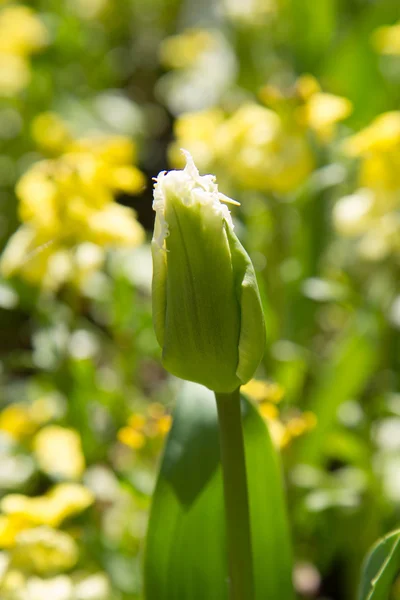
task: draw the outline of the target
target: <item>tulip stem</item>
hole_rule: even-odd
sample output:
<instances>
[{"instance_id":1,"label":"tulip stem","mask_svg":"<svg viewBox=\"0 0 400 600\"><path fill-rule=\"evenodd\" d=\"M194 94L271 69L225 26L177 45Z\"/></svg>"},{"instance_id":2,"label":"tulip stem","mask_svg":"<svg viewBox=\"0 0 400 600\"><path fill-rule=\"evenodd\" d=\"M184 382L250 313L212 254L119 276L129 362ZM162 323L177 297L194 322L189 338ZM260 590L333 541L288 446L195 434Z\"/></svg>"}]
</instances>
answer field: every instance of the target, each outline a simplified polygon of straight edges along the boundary
<instances>
[{"instance_id":1,"label":"tulip stem","mask_svg":"<svg viewBox=\"0 0 400 600\"><path fill-rule=\"evenodd\" d=\"M230 394L215 393L218 411L221 458L223 477L229 563L230 583L230 600L254 600L254 588L249 509L244 442L241 413L240 393L239 388Z\"/></svg>"}]
</instances>

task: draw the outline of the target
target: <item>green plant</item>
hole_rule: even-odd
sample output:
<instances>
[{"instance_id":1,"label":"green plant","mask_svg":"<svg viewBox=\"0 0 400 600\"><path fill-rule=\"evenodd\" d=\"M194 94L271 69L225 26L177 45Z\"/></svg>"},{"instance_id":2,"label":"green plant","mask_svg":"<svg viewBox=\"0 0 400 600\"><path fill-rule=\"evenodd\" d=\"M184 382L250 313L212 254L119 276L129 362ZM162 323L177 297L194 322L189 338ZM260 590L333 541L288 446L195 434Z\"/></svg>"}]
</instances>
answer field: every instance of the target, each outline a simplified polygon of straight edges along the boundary
<instances>
[{"instance_id":1,"label":"green plant","mask_svg":"<svg viewBox=\"0 0 400 600\"><path fill-rule=\"evenodd\" d=\"M223 511L218 514L216 528L220 534L215 537L215 552L219 557L219 596L211 580L201 585L193 565L187 557L180 561L181 576L175 574L172 580L169 568L164 572L165 582L160 586L163 575L154 558L160 552L157 541L158 513L164 513L165 520L169 521L173 512L180 512L180 507L165 509L162 502L163 492L159 491L150 529L147 559L147 598L193 597L198 594L209 597L225 597L228 591L230 600L263 598L268 589L270 598L278 598L282 590L275 586L278 575L255 569L258 556L265 556L263 539L259 549L255 538L260 536L257 523L264 521L268 511L269 493L265 494L263 504L257 497L264 492L262 485L253 484L248 494L249 458L245 456L245 438L243 434L240 386L251 378L263 355L265 340L263 313L255 275L251 261L234 233L230 213L222 201L230 201L219 192L213 176L201 176L188 153L185 170L159 174L154 192L156 220L153 242L153 311L156 334L163 351L163 364L175 375L204 385L215 393L219 430L219 445L213 451L214 469L221 462L225 504L225 532L222 523ZM195 410L201 410L199 399L178 428L174 427L169 444L179 443L182 428L187 439L192 458L185 467L189 470L198 470L202 458L190 448L198 443L197 434L203 423ZM291 593L290 558L286 560L287 599ZM257 438L260 452L265 453L266 427ZM223 547L226 543L229 562L229 577L225 576ZM186 541L183 547L197 543L195 538L183 530ZM216 491L214 498L204 505L205 511L220 500ZM185 472L181 472L181 484L183 495L187 485ZM273 448L268 444L267 460L273 463ZM203 525L192 517L192 527L196 530ZM275 474L273 484L280 489L279 475ZM254 501L259 501L257 507L257 520L254 521ZM161 490L168 484L161 475ZM247 410L254 413L253 420L257 418L253 408L247 405ZM264 470L260 477L272 480ZM203 563L200 579L207 569ZM284 511L282 498L278 511ZM198 497L197 489L190 504ZM195 552L191 560L199 561ZM166 454L167 471L170 460Z\"/></svg>"}]
</instances>

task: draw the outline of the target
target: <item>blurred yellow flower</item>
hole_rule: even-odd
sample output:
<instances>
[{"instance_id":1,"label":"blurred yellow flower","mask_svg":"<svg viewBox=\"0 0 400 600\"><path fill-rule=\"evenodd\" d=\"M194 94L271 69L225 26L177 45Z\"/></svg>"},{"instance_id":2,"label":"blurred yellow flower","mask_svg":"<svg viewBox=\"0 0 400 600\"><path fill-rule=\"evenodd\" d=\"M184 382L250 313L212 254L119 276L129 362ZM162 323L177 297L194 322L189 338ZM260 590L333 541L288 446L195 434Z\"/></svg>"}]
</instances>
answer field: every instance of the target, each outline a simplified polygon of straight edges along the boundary
<instances>
[{"instance_id":1,"label":"blurred yellow flower","mask_svg":"<svg viewBox=\"0 0 400 600\"><path fill-rule=\"evenodd\" d=\"M316 132L321 141L330 141L333 136L335 129L335 125L340 121L348 117L352 111L352 103L346 98L341 97L326 93L318 92L310 97L301 108L301 117L304 121L306 125Z\"/></svg>"},{"instance_id":2,"label":"blurred yellow flower","mask_svg":"<svg viewBox=\"0 0 400 600\"><path fill-rule=\"evenodd\" d=\"M66 479L79 479L83 474L85 467L85 459L83 453L79 434L74 430L55 425L49 425L40 430L36 435L33 441L33 451L41 469L52 477Z\"/></svg>"},{"instance_id":3,"label":"blurred yellow flower","mask_svg":"<svg viewBox=\"0 0 400 600\"><path fill-rule=\"evenodd\" d=\"M171 416L167 414L164 406L159 403L150 403L147 408L146 414L135 413L129 417L128 424L120 429L117 436L119 441L123 444L135 450L139 450L145 447L147 443L150 439L163 439L165 435L169 432L172 422Z\"/></svg>"},{"instance_id":4,"label":"blurred yellow flower","mask_svg":"<svg viewBox=\"0 0 400 600\"><path fill-rule=\"evenodd\" d=\"M18 272L28 281L34 284L40 284L44 289L56 290L67 281L79 286L87 280L88 276L97 271L102 267L105 257L105 249L91 242L84 242L71 249L59 246L55 241L47 241L45 235L38 235L35 229L28 226L21 226L11 238L1 256L0 267L4 275L11 275Z\"/></svg>"},{"instance_id":5,"label":"blurred yellow flower","mask_svg":"<svg viewBox=\"0 0 400 600\"><path fill-rule=\"evenodd\" d=\"M303 413L292 417L285 425L281 433L281 437L279 443L281 447L286 447L290 442L312 430L317 426L317 419L315 414L309 411Z\"/></svg>"},{"instance_id":6,"label":"blurred yellow flower","mask_svg":"<svg viewBox=\"0 0 400 600\"><path fill-rule=\"evenodd\" d=\"M76 247L88 243L94 247L120 246L135 247L144 241L144 231L136 219L134 211L114 202L114 197L117 192L139 193L144 185L144 176L132 163L135 159L135 148L131 140L120 136L75 140L70 141L68 135L59 130L51 133L47 138L44 126L42 143L55 149L60 146L64 153L57 158L37 162L19 180L16 190L19 201L19 213L22 225L10 239L3 253L0 266L4 275L9 276L18 272L29 281L54 290L67 281L79 281L90 272L101 266L104 255L94 264L83 266L78 259L82 254ZM50 114L43 119L50 121L50 129L59 128Z\"/></svg>"},{"instance_id":7,"label":"blurred yellow flower","mask_svg":"<svg viewBox=\"0 0 400 600\"><path fill-rule=\"evenodd\" d=\"M50 504L46 496L31 497L20 494L9 494L4 497L1 502L1 509L3 513L2 517L6 525L5 519L8 519L7 525L10 531L16 529L24 530L37 525L48 524L49 521L52 521L52 517L49 513ZM15 543L15 535L13 541Z\"/></svg>"},{"instance_id":8,"label":"blurred yellow flower","mask_svg":"<svg viewBox=\"0 0 400 600\"><path fill-rule=\"evenodd\" d=\"M0 548L5 549L12 547L18 534L25 529L30 526L30 521L20 516L16 516L0 515Z\"/></svg>"},{"instance_id":9,"label":"blurred yellow flower","mask_svg":"<svg viewBox=\"0 0 400 600\"><path fill-rule=\"evenodd\" d=\"M120 429L118 433L118 440L123 444L132 448L136 450L141 449L146 443L146 438L143 433L131 427L126 426Z\"/></svg>"},{"instance_id":10,"label":"blurred yellow flower","mask_svg":"<svg viewBox=\"0 0 400 600\"><path fill-rule=\"evenodd\" d=\"M112 135L114 136L98 136L75 139L68 148L71 153L81 155L86 155L93 156L107 165L118 167L122 167L126 166L131 167L131 164L137 160L137 156L136 147L132 140L124 136ZM142 175L139 182L139 189L143 186L144 181ZM128 190L133 192L138 191L136 186L134 190ZM136 168L133 168L133 172L136 172Z\"/></svg>"},{"instance_id":11,"label":"blurred yellow flower","mask_svg":"<svg viewBox=\"0 0 400 600\"><path fill-rule=\"evenodd\" d=\"M239 185L248 189L252 189L283 194L293 191L304 182L313 169L314 161L312 153L304 133L300 130L296 130L292 123L287 126L279 114L267 108L254 104L249 103L242 106L228 119L221 126L218 138L218 153L228 173Z\"/></svg>"},{"instance_id":12,"label":"blurred yellow flower","mask_svg":"<svg viewBox=\"0 0 400 600\"><path fill-rule=\"evenodd\" d=\"M316 418L314 414L310 412L299 413L288 419L282 417L277 405L284 397L285 391L283 387L277 383L268 381L252 379L246 385L242 386L241 391L258 404L258 410L268 426L271 437L275 445L280 448L288 446L293 439L307 433L315 427L316 423Z\"/></svg>"},{"instance_id":13,"label":"blurred yellow flower","mask_svg":"<svg viewBox=\"0 0 400 600\"><path fill-rule=\"evenodd\" d=\"M52 527L59 527L64 520L82 512L92 504L94 500L93 494L85 487L76 483L63 483L55 486L46 494L42 496L29 497L22 494L8 494L2 499L0 506L2 513L0 517L0 547L9 547L13 545L19 532L40 525L46 525Z\"/></svg>"},{"instance_id":14,"label":"blurred yellow flower","mask_svg":"<svg viewBox=\"0 0 400 600\"><path fill-rule=\"evenodd\" d=\"M66 533L44 526L23 531L17 536L15 545L10 551L11 565L28 573L35 573L41 575L48 575L69 570L77 563L79 551L77 544L71 536Z\"/></svg>"},{"instance_id":15,"label":"blurred yellow flower","mask_svg":"<svg viewBox=\"0 0 400 600\"><path fill-rule=\"evenodd\" d=\"M399 148L400 140L400 111L393 111L381 114L368 126L349 138L344 145L344 149L349 155L357 157L364 157L373 152L388 152Z\"/></svg>"},{"instance_id":16,"label":"blurred yellow flower","mask_svg":"<svg viewBox=\"0 0 400 600\"><path fill-rule=\"evenodd\" d=\"M168 152L169 159L171 163L178 168L184 168L185 164L185 157L181 151L182 147L191 153L195 160L200 171L212 170L216 158L217 146L216 147L218 129L224 118L224 113L220 110L215 108L213 109L184 114L177 119L174 124L174 132L177 141L172 143L169 147Z\"/></svg>"},{"instance_id":17,"label":"blurred yellow flower","mask_svg":"<svg viewBox=\"0 0 400 600\"><path fill-rule=\"evenodd\" d=\"M120 205L110 203L102 209L104 210L93 212L88 216L87 223L89 231L88 239L94 243L103 246L110 245L131 246L135 246L144 241L143 231L141 225L133 217L133 213L131 209Z\"/></svg>"},{"instance_id":18,"label":"blurred yellow flower","mask_svg":"<svg viewBox=\"0 0 400 600\"><path fill-rule=\"evenodd\" d=\"M13 96L15 95L27 86L30 80L30 69L28 61L20 56L6 55L0 53L0 96Z\"/></svg>"},{"instance_id":19,"label":"blurred yellow flower","mask_svg":"<svg viewBox=\"0 0 400 600\"><path fill-rule=\"evenodd\" d=\"M23 573L15 569L11 568L12 569L8 569L0 581L0 590L2 594L2 599L4 596L4 600L15 600L19 598L21 590L23 589L26 582L26 579Z\"/></svg>"},{"instance_id":20,"label":"blurred yellow flower","mask_svg":"<svg viewBox=\"0 0 400 600\"><path fill-rule=\"evenodd\" d=\"M157 420L161 418L165 415L166 410L164 405L158 402L153 402L148 405L147 409L147 413L148 417L152 419ZM129 419L129 423L132 425L134 421L139 415L131 415L133 416Z\"/></svg>"},{"instance_id":21,"label":"blurred yellow flower","mask_svg":"<svg viewBox=\"0 0 400 600\"><path fill-rule=\"evenodd\" d=\"M385 26L381 27L374 31L372 38L373 44L376 49L382 54L391 55L400 55L400 23L396 23L395 25L389 26Z\"/></svg>"},{"instance_id":22,"label":"blurred yellow flower","mask_svg":"<svg viewBox=\"0 0 400 600\"><path fill-rule=\"evenodd\" d=\"M43 425L49 421L54 420L62 414L63 410L63 397L55 392L51 392L39 396L33 400L29 407L30 416L36 425Z\"/></svg>"},{"instance_id":23,"label":"blurred yellow flower","mask_svg":"<svg viewBox=\"0 0 400 600\"><path fill-rule=\"evenodd\" d=\"M298 78L294 85L286 89L281 89L269 84L260 89L259 97L267 106L275 108L279 113L292 115L292 119L303 129L310 129L315 133L320 143L329 143L334 136L337 124L348 117L352 111L352 103L346 98L323 92L319 83L315 77L309 74L304 74Z\"/></svg>"},{"instance_id":24,"label":"blurred yellow flower","mask_svg":"<svg viewBox=\"0 0 400 600\"><path fill-rule=\"evenodd\" d=\"M45 152L53 154L61 153L64 149L72 140L72 136L65 123L56 113L50 112L46 112L40 114L34 118L31 127L32 137L39 148Z\"/></svg>"},{"instance_id":25,"label":"blurred yellow flower","mask_svg":"<svg viewBox=\"0 0 400 600\"><path fill-rule=\"evenodd\" d=\"M274 382L252 379L248 383L241 387L241 391L257 402L267 402L277 403L281 401L284 396L284 389L278 384Z\"/></svg>"},{"instance_id":26,"label":"blurred yellow flower","mask_svg":"<svg viewBox=\"0 0 400 600\"><path fill-rule=\"evenodd\" d=\"M166 435L169 431L172 425L172 419L171 415L164 415L158 419L157 426L157 432L162 436Z\"/></svg>"},{"instance_id":27,"label":"blurred yellow flower","mask_svg":"<svg viewBox=\"0 0 400 600\"><path fill-rule=\"evenodd\" d=\"M262 402L259 407L260 412L267 424L273 441L276 446L280 448L285 448L298 437L303 436L315 428L317 421L314 413L308 412L301 413L284 421L280 416L276 406L267 402Z\"/></svg>"},{"instance_id":28,"label":"blurred yellow flower","mask_svg":"<svg viewBox=\"0 0 400 600\"><path fill-rule=\"evenodd\" d=\"M28 281L34 283L39 283L44 280L47 274L48 261L58 247L46 237L42 234L37 232L33 227L22 225L9 239L0 259L0 270L5 277L11 276L18 272Z\"/></svg>"},{"instance_id":29,"label":"blurred yellow flower","mask_svg":"<svg viewBox=\"0 0 400 600\"><path fill-rule=\"evenodd\" d=\"M164 40L160 47L160 59L163 64L171 68L186 68L191 66L202 54L206 50L213 46L214 40L212 34L205 30L201 29L188 29L181 34L169 37Z\"/></svg>"},{"instance_id":30,"label":"blurred yellow flower","mask_svg":"<svg viewBox=\"0 0 400 600\"><path fill-rule=\"evenodd\" d=\"M47 496L54 507L53 525L59 525L62 521L71 516L79 513L85 510L93 503L94 497L91 491L82 485L75 483L69 483L65 482L56 485L49 491Z\"/></svg>"},{"instance_id":31,"label":"blurred yellow flower","mask_svg":"<svg viewBox=\"0 0 400 600\"><path fill-rule=\"evenodd\" d=\"M295 83L295 91L300 98L304 101L309 100L313 96L321 92L321 87L317 79L312 75L307 73L298 77Z\"/></svg>"},{"instance_id":32,"label":"blurred yellow flower","mask_svg":"<svg viewBox=\"0 0 400 600\"><path fill-rule=\"evenodd\" d=\"M47 30L31 8L24 6L11 5L0 9L0 96L12 96L18 93L30 82L30 70L29 57L47 44L48 40Z\"/></svg>"},{"instance_id":33,"label":"blurred yellow flower","mask_svg":"<svg viewBox=\"0 0 400 600\"><path fill-rule=\"evenodd\" d=\"M297 437L303 435L307 431L314 429L317 423L317 420L315 414L309 411L304 412L304 413L289 420L286 426L287 431L291 437Z\"/></svg>"},{"instance_id":34,"label":"blurred yellow flower","mask_svg":"<svg viewBox=\"0 0 400 600\"><path fill-rule=\"evenodd\" d=\"M259 404L259 411L261 415L262 415L264 419L274 420L278 419L279 415L279 413L278 409L275 405L270 403L271 402L264 401Z\"/></svg>"},{"instance_id":35,"label":"blurred yellow flower","mask_svg":"<svg viewBox=\"0 0 400 600\"><path fill-rule=\"evenodd\" d=\"M19 6L15 5L6 7L0 11L0 53L27 56L40 49L47 43L48 39L47 31L42 23L35 14L32 9L26 6Z\"/></svg>"},{"instance_id":36,"label":"blurred yellow flower","mask_svg":"<svg viewBox=\"0 0 400 600\"><path fill-rule=\"evenodd\" d=\"M83 241L88 239L97 242L86 222L88 218L100 218L112 208L125 208L113 203L115 192L137 193L144 187L144 177L137 168L126 163L133 153L128 140L120 139L104 140L104 145L99 141L93 142L85 140L71 144L59 159L42 161L34 164L20 180L16 190L20 201L19 210L21 220L40 231L61 239ZM134 245L141 236L141 228L130 212L123 217L132 223L130 228L125 234L126 238L118 232L119 222L114 233L116 244Z\"/></svg>"},{"instance_id":37,"label":"blurred yellow flower","mask_svg":"<svg viewBox=\"0 0 400 600\"><path fill-rule=\"evenodd\" d=\"M375 261L383 259L392 253L396 255L400 255L400 112L393 111L380 115L367 127L349 138L344 145L344 151L349 155L359 159L358 189L353 194L341 198L334 207L333 216L334 223L339 233L346 236L356 238L359 254L368 260Z\"/></svg>"},{"instance_id":38,"label":"blurred yellow flower","mask_svg":"<svg viewBox=\"0 0 400 600\"><path fill-rule=\"evenodd\" d=\"M146 418L143 414L135 413L129 417L128 421L128 425L132 428L138 430L140 430L144 428L146 424Z\"/></svg>"},{"instance_id":39,"label":"blurred yellow flower","mask_svg":"<svg viewBox=\"0 0 400 600\"><path fill-rule=\"evenodd\" d=\"M243 105L225 120L221 111L212 110L186 114L177 119L175 128L176 140L171 146L169 154L174 166L182 166L178 148L184 147L192 153L194 159L205 169L215 170L215 165L228 177L239 186L249 189L283 194L293 191L304 182L313 169L314 161L312 153L304 132L292 123L287 123L277 112L253 103Z\"/></svg>"},{"instance_id":40,"label":"blurred yellow flower","mask_svg":"<svg viewBox=\"0 0 400 600\"><path fill-rule=\"evenodd\" d=\"M32 418L29 407L23 404L10 404L0 412L0 431L4 431L11 437L17 440L21 440L34 432L36 428L36 425Z\"/></svg>"}]
</instances>

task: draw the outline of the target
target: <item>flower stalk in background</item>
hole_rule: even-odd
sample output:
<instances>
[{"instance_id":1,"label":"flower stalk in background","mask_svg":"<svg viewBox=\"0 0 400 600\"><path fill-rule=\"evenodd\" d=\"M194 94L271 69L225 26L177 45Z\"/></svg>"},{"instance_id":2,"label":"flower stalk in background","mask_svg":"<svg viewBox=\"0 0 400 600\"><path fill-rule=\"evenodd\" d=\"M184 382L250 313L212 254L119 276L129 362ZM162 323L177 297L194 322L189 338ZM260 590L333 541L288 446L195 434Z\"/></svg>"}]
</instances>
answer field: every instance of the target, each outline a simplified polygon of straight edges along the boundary
<instances>
[{"instance_id":1,"label":"flower stalk in background","mask_svg":"<svg viewBox=\"0 0 400 600\"><path fill-rule=\"evenodd\" d=\"M183 170L159 173L154 190L155 228L152 244L153 262L153 315L156 334L162 349L163 364L173 375L202 384L215 392L218 409L230 569L230 592L232 600L252 599L254 595L247 486L239 388L252 377L263 355L265 343L265 332L262 308L254 270L250 259L234 233L232 218L224 202L233 202L219 192L214 176L209 175L201 176L189 153L185 152L186 166Z\"/></svg>"}]
</instances>

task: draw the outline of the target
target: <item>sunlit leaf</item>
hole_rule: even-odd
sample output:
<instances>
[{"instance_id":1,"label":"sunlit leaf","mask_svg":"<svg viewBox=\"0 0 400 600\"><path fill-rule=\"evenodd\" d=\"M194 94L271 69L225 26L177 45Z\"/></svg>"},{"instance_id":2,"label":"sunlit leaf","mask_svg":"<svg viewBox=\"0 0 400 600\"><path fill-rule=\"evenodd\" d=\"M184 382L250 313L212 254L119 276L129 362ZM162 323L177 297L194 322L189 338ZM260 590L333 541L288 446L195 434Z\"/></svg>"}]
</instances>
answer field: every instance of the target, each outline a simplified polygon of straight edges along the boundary
<instances>
[{"instance_id":1,"label":"sunlit leaf","mask_svg":"<svg viewBox=\"0 0 400 600\"><path fill-rule=\"evenodd\" d=\"M378 541L367 556L364 564L358 600L389 600L390 591L396 575L400 570L400 529L389 534Z\"/></svg>"},{"instance_id":2,"label":"sunlit leaf","mask_svg":"<svg viewBox=\"0 0 400 600\"><path fill-rule=\"evenodd\" d=\"M217 414L214 396L207 388L186 383L178 400L173 426L167 444L153 501L147 543L145 565L145 580L146 600L226 600L228 596L228 572L226 552L222 481L220 468ZM291 571L291 554L281 474L278 460L265 426L258 412L247 399L243 398L243 415L249 490L256 593L256 600L290 600L292 596Z\"/></svg>"}]
</instances>

